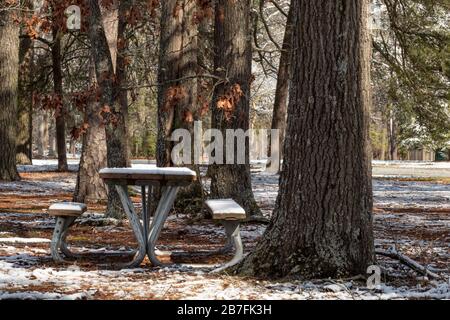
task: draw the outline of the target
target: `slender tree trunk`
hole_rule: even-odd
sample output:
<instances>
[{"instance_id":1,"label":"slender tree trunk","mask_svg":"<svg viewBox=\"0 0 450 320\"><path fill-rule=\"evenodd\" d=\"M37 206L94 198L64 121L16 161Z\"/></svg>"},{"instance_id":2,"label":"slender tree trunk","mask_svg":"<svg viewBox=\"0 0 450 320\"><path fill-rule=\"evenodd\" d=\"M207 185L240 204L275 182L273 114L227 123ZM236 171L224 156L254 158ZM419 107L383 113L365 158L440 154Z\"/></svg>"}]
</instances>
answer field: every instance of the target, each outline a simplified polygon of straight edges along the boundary
<instances>
[{"instance_id":1,"label":"slender tree trunk","mask_svg":"<svg viewBox=\"0 0 450 320\"><path fill-rule=\"evenodd\" d=\"M127 139L125 125L126 119L122 111L122 106L120 105L118 88L116 84L114 70L110 51L102 22L102 18L98 1L96 0L89 0L90 13L89 20L89 36L91 44L91 55L94 61L96 74L100 92L100 102L102 111L102 115L106 122L107 161L108 167L126 167L129 162L127 150ZM108 194L108 206L106 215L110 217L121 218L125 217L124 211L117 193L114 188L110 188Z\"/></svg>"},{"instance_id":2,"label":"slender tree trunk","mask_svg":"<svg viewBox=\"0 0 450 320\"><path fill-rule=\"evenodd\" d=\"M226 129L242 129L246 132L249 128L250 88L252 77L251 69L252 65L252 49L250 25L250 0L237 1L219 0L216 3L215 32L215 65L216 75L228 81L217 85L214 92L212 123L212 128L220 129L225 137ZM248 215L257 215L261 214L254 197L251 185L249 154L249 141L247 138L244 146L235 146L234 155L238 148L246 148L245 164L223 165L212 165L209 171L211 178L211 194L213 198L232 198L244 207ZM228 105L231 109L225 110L219 106L219 102L226 97L231 97L232 102Z\"/></svg>"},{"instance_id":3,"label":"slender tree trunk","mask_svg":"<svg viewBox=\"0 0 450 320\"><path fill-rule=\"evenodd\" d=\"M129 17L130 9L135 3L135 1L120 1L118 9L118 22L116 36L116 54L112 54L112 58L115 62L116 82L118 89L119 101L124 119L123 128L125 139L124 145L127 163L127 167L131 167L131 149L128 140L129 134L128 125L129 121L128 104L129 104L128 97L128 91L121 88L126 87L127 81L127 68L126 55L129 47L128 38L126 32ZM110 51L114 52L113 45L110 45Z\"/></svg>"},{"instance_id":4,"label":"slender tree trunk","mask_svg":"<svg viewBox=\"0 0 450 320\"><path fill-rule=\"evenodd\" d=\"M101 105L96 101L95 97L91 97L91 99L86 107L84 123L88 125L87 129L83 136L83 142L82 153L80 161L80 165L77 177L77 183L74 195L74 201L84 203L97 201L107 199L107 192L106 187L102 179L100 178L99 171L107 166L107 154L105 130L100 115L101 109ZM90 78L95 80L95 72L94 63L91 61L90 70ZM92 81L91 85L95 85L96 81Z\"/></svg>"},{"instance_id":5,"label":"slender tree trunk","mask_svg":"<svg viewBox=\"0 0 450 320\"><path fill-rule=\"evenodd\" d=\"M197 2L190 0L174 1L170 0L164 2L162 8L161 31L160 45L161 49L159 63L159 81L160 85L158 93L158 128L157 161L160 167L175 165L171 156L174 142L169 141L174 130L182 128L190 132L192 139L190 163L185 165L200 174L199 168L195 163L193 148L194 144L194 122L200 119L198 107L198 25L195 20L195 15L197 11ZM176 205L185 208L191 205L195 207L202 206L203 193L200 179L188 187L182 189L178 197Z\"/></svg>"},{"instance_id":6,"label":"slender tree trunk","mask_svg":"<svg viewBox=\"0 0 450 320\"><path fill-rule=\"evenodd\" d=\"M39 120L37 131L37 137L36 141L37 149L37 154L38 158L43 158L44 156L44 147L43 143L44 131L44 125L43 116L44 115L40 114L37 116L38 122Z\"/></svg>"},{"instance_id":7,"label":"slender tree trunk","mask_svg":"<svg viewBox=\"0 0 450 320\"><path fill-rule=\"evenodd\" d=\"M20 40L19 53L19 59L20 63L19 74L18 122L16 154L16 159L18 164L27 165L32 164L32 107L33 101L32 96L32 88L29 86L33 71L33 55L34 51L33 44L33 40L28 37L25 37Z\"/></svg>"},{"instance_id":8,"label":"slender tree trunk","mask_svg":"<svg viewBox=\"0 0 450 320\"><path fill-rule=\"evenodd\" d=\"M384 161L386 159L387 149L387 144L388 146L387 139L387 131L385 127L383 125L382 132L382 144L381 149L380 160Z\"/></svg>"},{"instance_id":9,"label":"slender tree trunk","mask_svg":"<svg viewBox=\"0 0 450 320\"><path fill-rule=\"evenodd\" d=\"M388 123L389 139L389 159L392 160L398 160L397 136L397 128L395 118L391 111L391 113Z\"/></svg>"},{"instance_id":10,"label":"slender tree trunk","mask_svg":"<svg viewBox=\"0 0 450 320\"><path fill-rule=\"evenodd\" d=\"M119 19L124 17L120 17L118 13L119 9L117 8L121 5L126 5L134 0L123 1L117 0L113 0L106 7L102 6L102 1L99 2L102 17L102 21L104 28L111 56L113 67L114 72L116 72L117 63L118 55L118 29Z\"/></svg>"},{"instance_id":11,"label":"slender tree trunk","mask_svg":"<svg viewBox=\"0 0 450 320\"><path fill-rule=\"evenodd\" d=\"M19 26L14 20L15 10L0 11L0 111L0 180L8 181L12 181L20 179L17 171L16 162L16 141L17 119L18 84L19 64Z\"/></svg>"},{"instance_id":12,"label":"slender tree trunk","mask_svg":"<svg viewBox=\"0 0 450 320\"><path fill-rule=\"evenodd\" d=\"M53 44L51 49L52 59L54 90L55 94L60 101L58 108L55 112L56 130L56 139L58 158L58 171L68 171L66 143L66 127L65 120L66 112L63 99L63 79L61 61L61 34L57 28L53 28Z\"/></svg>"},{"instance_id":13,"label":"slender tree trunk","mask_svg":"<svg viewBox=\"0 0 450 320\"><path fill-rule=\"evenodd\" d=\"M49 142L48 117L48 113L44 110L40 110L38 114L38 127L37 138L38 156L42 159L45 155L45 153L48 148Z\"/></svg>"},{"instance_id":14,"label":"slender tree trunk","mask_svg":"<svg viewBox=\"0 0 450 320\"><path fill-rule=\"evenodd\" d=\"M287 111L288 98L289 88L290 72L291 48L293 28L293 15L292 4L291 6L288 15L285 32L280 59L278 73L274 105L272 121L272 129L279 129L279 150L280 154L279 159L282 160L283 155L282 151L283 149L285 133L286 129ZM269 144L269 148L271 148L271 144ZM272 150L270 149L270 155Z\"/></svg>"},{"instance_id":15,"label":"slender tree trunk","mask_svg":"<svg viewBox=\"0 0 450 320\"><path fill-rule=\"evenodd\" d=\"M368 18L368 1L340 0L305 0L293 2L295 19L293 68L285 150L285 164L281 175L280 190L272 220L256 249L239 267L241 274L276 277L299 275L306 277L335 277L365 274L367 266L374 262L374 248L372 226L372 202L370 150L368 133L370 102L370 42L367 28Z\"/></svg>"},{"instance_id":16,"label":"slender tree trunk","mask_svg":"<svg viewBox=\"0 0 450 320\"><path fill-rule=\"evenodd\" d=\"M46 111L43 116L44 118L45 123L44 128L44 143L45 149L47 153L48 158L53 158L57 157L56 128L56 122L54 118L50 115L48 111Z\"/></svg>"},{"instance_id":17,"label":"slender tree trunk","mask_svg":"<svg viewBox=\"0 0 450 320\"><path fill-rule=\"evenodd\" d=\"M179 0L167 0L162 3L160 50L158 77L158 82L160 85L158 91L158 128L157 151L157 165L160 167L166 167L172 165L171 157L172 145L170 138L174 128L175 116L175 112L178 102L176 98L177 93L181 93L182 88L175 80L179 78L179 74L182 62L183 44L183 33L182 29L183 21L183 11L179 4Z\"/></svg>"}]
</instances>

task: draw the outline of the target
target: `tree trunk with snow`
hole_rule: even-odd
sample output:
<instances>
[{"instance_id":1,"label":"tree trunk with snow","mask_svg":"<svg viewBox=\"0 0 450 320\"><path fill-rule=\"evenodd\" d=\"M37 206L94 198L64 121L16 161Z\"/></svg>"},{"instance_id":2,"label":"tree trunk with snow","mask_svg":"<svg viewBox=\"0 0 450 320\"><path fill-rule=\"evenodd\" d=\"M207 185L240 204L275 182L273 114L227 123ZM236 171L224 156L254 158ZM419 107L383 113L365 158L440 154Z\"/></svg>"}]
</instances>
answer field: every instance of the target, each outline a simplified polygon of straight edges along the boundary
<instances>
[{"instance_id":1,"label":"tree trunk with snow","mask_svg":"<svg viewBox=\"0 0 450 320\"><path fill-rule=\"evenodd\" d=\"M297 275L304 277L337 277L364 274L368 265L374 263L374 247L372 225L372 205L371 164L368 135L370 100L370 44L368 30L368 1L339 0L335 1L321 0L294 1L293 68L285 148L285 160L281 177L279 194L271 223L256 248L238 268L241 273L247 275L278 277Z\"/></svg>"}]
</instances>

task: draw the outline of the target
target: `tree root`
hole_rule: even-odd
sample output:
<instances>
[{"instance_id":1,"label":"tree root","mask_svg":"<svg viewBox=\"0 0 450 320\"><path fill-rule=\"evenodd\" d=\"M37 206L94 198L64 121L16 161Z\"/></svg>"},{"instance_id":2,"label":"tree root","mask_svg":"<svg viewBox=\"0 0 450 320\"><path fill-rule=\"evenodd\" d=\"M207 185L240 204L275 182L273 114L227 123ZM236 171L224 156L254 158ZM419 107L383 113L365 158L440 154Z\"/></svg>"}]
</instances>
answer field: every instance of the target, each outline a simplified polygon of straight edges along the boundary
<instances>
[{"instance_id":1,"label":"tree root","mask_svg":"<svg viewBox=\"0 0 450 320\"><path fill-rule=\"evenodd\" d=\"M394 249L391 249L387 251L379 249L376 249L375 252L376 254L400 261L400 262L413 270L429 277L429 278L436 279L443 279L444 277L433 272L421 265L417 262L406 256L398 252Z\"/></svg>"},{"instance_id":2,"label":"tree root","mask_svg":"<svg viewBox=\"0 0 450 320\"><path fill-rule=\"evenodd\" d=\"M251 216L245 219L244 222L245 223L254 223L269 224L270 220L270 219L267 218L259 215L255 215L257 216Z\"/></svg>"}]
</instances>

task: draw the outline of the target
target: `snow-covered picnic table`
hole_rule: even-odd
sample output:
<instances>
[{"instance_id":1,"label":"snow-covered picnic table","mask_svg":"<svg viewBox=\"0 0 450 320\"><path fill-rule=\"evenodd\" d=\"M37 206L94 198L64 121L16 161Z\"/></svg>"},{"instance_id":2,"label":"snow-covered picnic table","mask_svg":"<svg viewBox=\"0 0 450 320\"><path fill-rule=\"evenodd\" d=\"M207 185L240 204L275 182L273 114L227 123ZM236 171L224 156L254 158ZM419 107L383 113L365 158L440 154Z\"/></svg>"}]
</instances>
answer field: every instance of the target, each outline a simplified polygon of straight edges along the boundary
<instances>
[{"instance_id":1,"label":"snow-covered picnic table","mask_svg":"<svg viewBox=\"0 0 450 320\"><path fill-rule=\"evenodd\" d=\"M196 172L186 168L153 168L105 168L100 171L101 178L110 186L114 186L118 193L125 211L129 220L138 243L138 250L132 261L123 267L132 268L137 267L142 263L147 253L153 265L158 266L162 263L157 259L155 251L155 246L165 222L176 198L179 189L189 185L197 179ZM142 191L142 225L137 214L128 192L128 186L140 186ZM160 187L162 190L162 195L151 223L150 222L149 204L151 200L151 188Z\"/></svg>"}]
</instances>

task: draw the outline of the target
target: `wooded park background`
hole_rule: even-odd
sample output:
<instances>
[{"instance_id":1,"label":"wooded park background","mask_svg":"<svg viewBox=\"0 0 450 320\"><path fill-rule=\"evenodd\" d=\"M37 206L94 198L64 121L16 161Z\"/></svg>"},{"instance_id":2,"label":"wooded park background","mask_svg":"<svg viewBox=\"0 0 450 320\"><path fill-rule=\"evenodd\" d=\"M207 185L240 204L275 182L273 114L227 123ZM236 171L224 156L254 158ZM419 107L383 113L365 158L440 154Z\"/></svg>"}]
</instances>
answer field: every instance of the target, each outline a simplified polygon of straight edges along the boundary
<instances>
[{"instance_id":1,"label":"wooded park background","mask_svg":"<svg viewBox=\"0 0 450 320\"><path fill-rule=\"evenodd\" d=\"M255 249L235 271L250 276L282 277L300 273L307 278L363 275L375 259L371 159L449 160L450 150L449 82L450 72L449 5L447 0L317 1L251 0L69 0L1 0L0 8L0 181L20 180L17 165L31 164L32 159L57 157L59 172L68 171L68 157L81 157L73 200L79 202L107 201L106 216L121 219L124 215L116 191L107 190L98 173L103 167L128 167L135 158L154 159L160 167L172 166L170 136L175 129L183 128L193 132L194 121L202 121L205 128L230 129L280 129L283 163L280 175L280 189L268 227ZM208 191L201 180L181 193L179 208L200 208L206 198L233 198L245 209L251 221L264 220L252 189L249 153L244 165L209 165L206 175L211 181ZM80 29L73 29L67 24L71 4L80 7ZM199 165L191 168L200 174Z\"/></svg>"}]
</instances>

